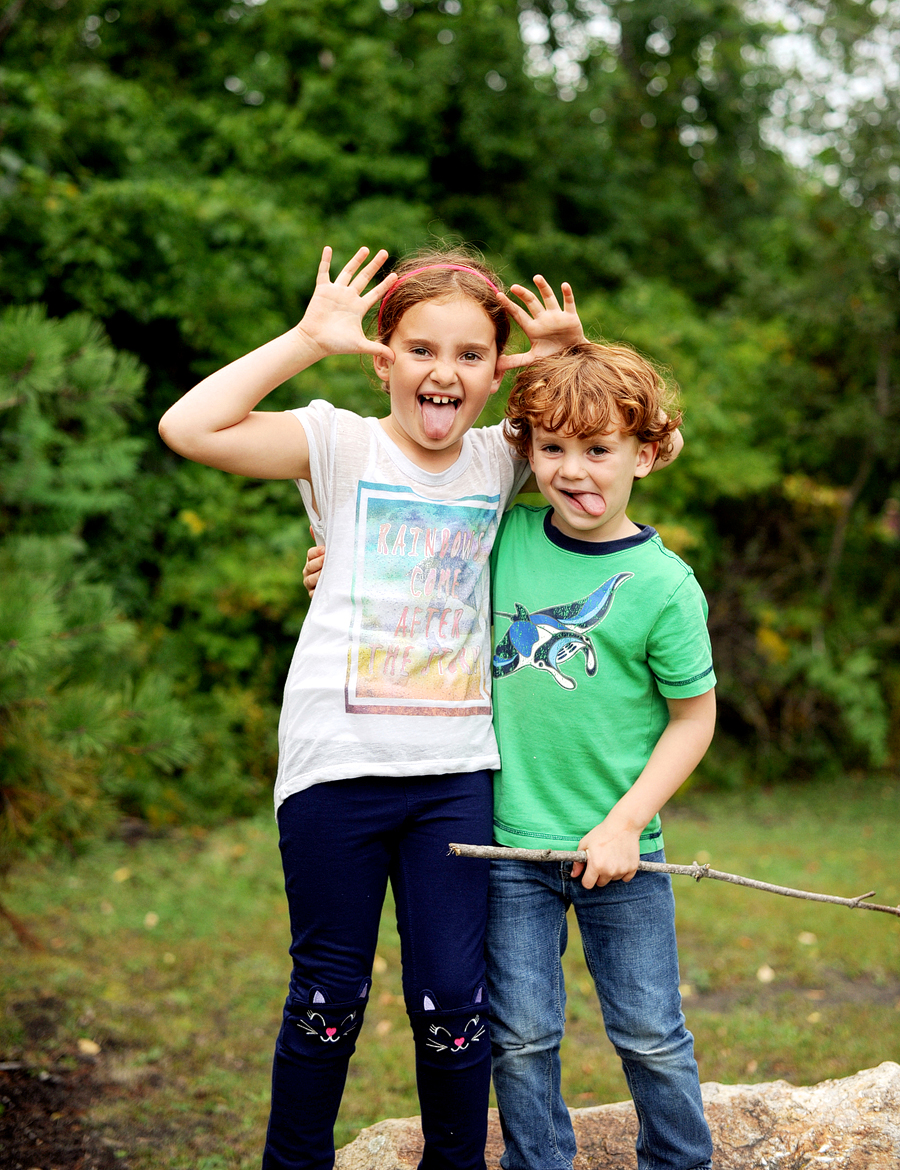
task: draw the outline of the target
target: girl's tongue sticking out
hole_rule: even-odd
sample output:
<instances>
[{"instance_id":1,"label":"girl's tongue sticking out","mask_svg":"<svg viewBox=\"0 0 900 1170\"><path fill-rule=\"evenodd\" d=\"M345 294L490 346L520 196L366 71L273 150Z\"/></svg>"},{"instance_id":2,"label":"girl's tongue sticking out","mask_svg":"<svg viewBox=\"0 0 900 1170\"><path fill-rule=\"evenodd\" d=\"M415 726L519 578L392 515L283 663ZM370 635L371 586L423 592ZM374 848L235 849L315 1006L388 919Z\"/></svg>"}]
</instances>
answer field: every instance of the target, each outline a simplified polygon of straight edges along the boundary
<instances>
[{"instance_id":1,"label":"girl's tongue sticking out","mask_svg":"<svg viewBox=\"0 0 900 1170\"><path fill-rule=\"evenodd\" d=\"M425 434L431 440L442 440L448 436L455 420L455 415L459 405L459 399L440 395L420 395L419 397Z\"/></svg>"}]
</instances>

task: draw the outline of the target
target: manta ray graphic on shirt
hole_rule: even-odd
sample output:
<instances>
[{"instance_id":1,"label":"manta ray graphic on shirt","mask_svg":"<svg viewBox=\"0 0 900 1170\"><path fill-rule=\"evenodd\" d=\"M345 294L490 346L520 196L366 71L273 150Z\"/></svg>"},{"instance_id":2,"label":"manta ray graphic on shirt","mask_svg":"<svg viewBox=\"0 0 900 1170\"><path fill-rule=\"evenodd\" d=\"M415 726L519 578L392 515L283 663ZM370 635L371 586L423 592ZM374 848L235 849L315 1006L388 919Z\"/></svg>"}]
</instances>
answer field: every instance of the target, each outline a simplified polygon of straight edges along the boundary
<instances>
[{"instance_id":1,"label":"manta ray graphic on shirt","mask_svg":"<svg viewBox=\"0 0 900 1170\"><path fill-rule=\"evenodd\" d=\"M499 616L511 618L512 622L506 634L496 647L493 657L493 675L497 678L505 677L526 666L549 672L559 685L573 691L577 685L574 679L563 673L558 667L579 653L584 653L586 674L591 677L597 673L596 652L587 633L601 622L610 610L616 590L634 574L625 571L610 578L584 599L549 607L531 612L517 602L514 614L499 612Z\"/></svg>"}]
</instances>

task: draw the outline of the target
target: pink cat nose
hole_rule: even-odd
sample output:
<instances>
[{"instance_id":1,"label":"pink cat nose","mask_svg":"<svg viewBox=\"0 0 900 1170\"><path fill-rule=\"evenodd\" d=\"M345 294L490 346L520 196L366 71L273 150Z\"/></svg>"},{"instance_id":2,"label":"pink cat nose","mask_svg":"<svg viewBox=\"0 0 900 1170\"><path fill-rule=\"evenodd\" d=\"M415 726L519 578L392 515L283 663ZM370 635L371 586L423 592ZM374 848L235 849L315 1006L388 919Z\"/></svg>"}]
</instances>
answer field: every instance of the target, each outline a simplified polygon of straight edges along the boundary
<instances>
[{"instance_id":1,"label":"pink cat nose","mask_svg":"<svg viewBox=\"0 0 900 1170\"><path fill-rule=\"evenodd\" d=\"M464 1044L464 1038L456 1038L454 1040L454 1044L457 1048Z\"/></svg>"},{"instance_id":2,"label":"pink cat nose","mask_svg":"<svg viewBox=\"0 0 900 1170\"><path fill-rule=\"evenodd\" d=\"M326 1033L329 1037L334 1035L337 1030L335 1027L326 1028Z\"/></svg>"}]
</instances>

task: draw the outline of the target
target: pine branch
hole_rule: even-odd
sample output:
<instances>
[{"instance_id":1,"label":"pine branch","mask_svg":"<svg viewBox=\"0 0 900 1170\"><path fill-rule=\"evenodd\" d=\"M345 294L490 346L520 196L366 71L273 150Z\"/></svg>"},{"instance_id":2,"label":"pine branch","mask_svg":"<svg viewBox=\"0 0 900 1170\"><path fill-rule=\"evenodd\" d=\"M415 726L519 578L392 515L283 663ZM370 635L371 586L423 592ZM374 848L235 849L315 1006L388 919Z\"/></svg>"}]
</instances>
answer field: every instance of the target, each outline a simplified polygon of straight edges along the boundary
<instances>
[{"instance_id":1,"label":"pine branch","mask_svg":"<svg viewBox=\"0 0 900 1170\"><path fill-rule=\"evenodd\" d=\"M39 952L45 951L43 944L32 932L27 925L2 902L0 902L0 917L7 921L13 930L20 944L27 949Z\"/></svg>"},{"instance_id":2,"label":"pine branch","mask_svg":"<svg viewBox=\"0 0 900 1170\"><path fill-rule=\"evenodd\" d=\"M638 867L641 871L690 876L698 882L704 878L708 878L794 898L842 905L854 909L861 909L884 912L900 917L900 906L894 907L870 903L865 900L875 895L874 890L851 899L795 889L776 885L737 875L711 869L709 865L695 862L690 865L646 862L640 861ZM584 850L562 851L485 846L450 843L449 848L452 853L459 856L496 860L516 860L546 862L587 861L587 854Z\"/></svg>"}]
</instances>

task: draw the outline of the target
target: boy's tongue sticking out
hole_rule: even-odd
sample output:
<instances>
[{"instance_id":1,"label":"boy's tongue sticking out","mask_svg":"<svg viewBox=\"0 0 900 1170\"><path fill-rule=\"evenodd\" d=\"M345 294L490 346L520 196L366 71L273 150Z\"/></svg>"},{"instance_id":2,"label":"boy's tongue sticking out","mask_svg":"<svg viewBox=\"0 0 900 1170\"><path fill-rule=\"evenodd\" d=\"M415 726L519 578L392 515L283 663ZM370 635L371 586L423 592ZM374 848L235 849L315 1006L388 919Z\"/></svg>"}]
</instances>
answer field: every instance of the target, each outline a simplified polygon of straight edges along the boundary
<instances>
[{"instance_id":1,"label":"boy's tongue sticking out","mask_svg":"<svg viewBox=\"0 0 900 1170\"><path fill-rule=\"evenodd\" d=\"M425 434L431 440L441 440L447 437L453 425L460 400L449 396L435 395L423 395L419 397Z\"/></svg>"},{"instance_id":2,"label":"boy's tongue sticking out","mask_svg":"<svg viewBox=\"0 0 900 1170\"><path fill-rule=\"evenodd\" d=\"M587 514L598 517L603 515L606 509L606 505L602 496L596 493L575 491L566 493L573 502L587 513Z\"/></svg>"}]
</instances>

